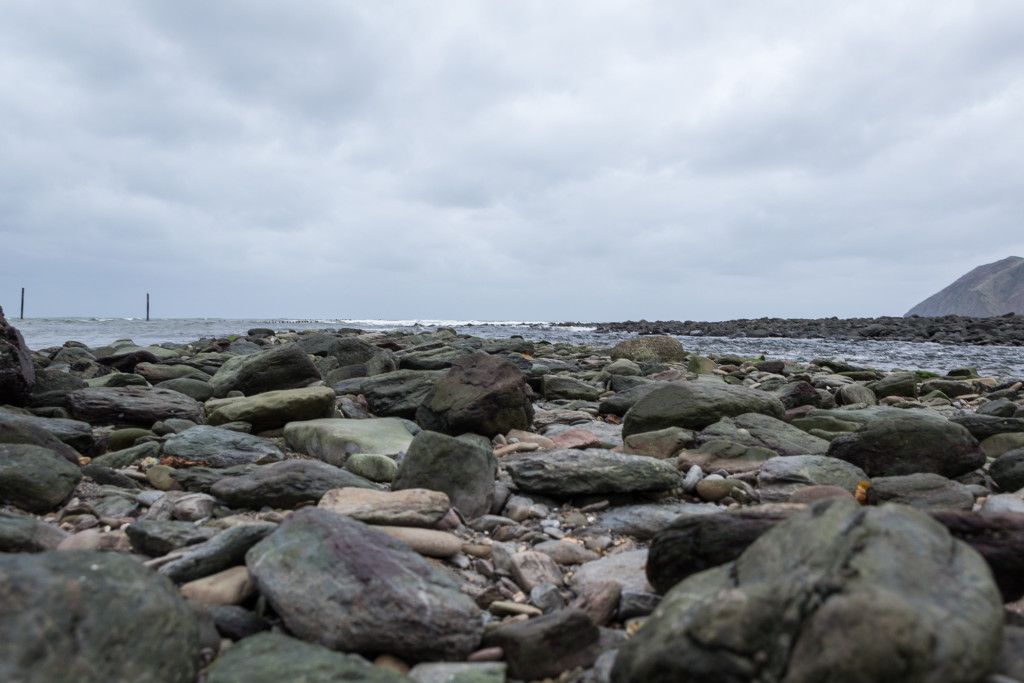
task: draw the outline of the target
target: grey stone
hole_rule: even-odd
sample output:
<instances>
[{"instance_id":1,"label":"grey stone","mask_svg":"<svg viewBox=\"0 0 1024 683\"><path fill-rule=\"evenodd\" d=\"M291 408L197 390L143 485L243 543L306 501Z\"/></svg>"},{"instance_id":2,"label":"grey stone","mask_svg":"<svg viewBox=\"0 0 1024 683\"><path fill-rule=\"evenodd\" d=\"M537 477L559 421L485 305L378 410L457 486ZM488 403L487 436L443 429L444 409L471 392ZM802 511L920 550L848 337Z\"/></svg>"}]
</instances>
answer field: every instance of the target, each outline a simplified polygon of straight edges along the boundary
<instances>
[{"instance_id":1,"label":"grey stone","mask_svg":"<svg viewBox=\"0 0 1024 683\"><path fill-rule=\"evenodd\" d=\"M158 681L170 683L192 683L196 678L200 653L199 627L192 610L169 582L123 554L80 551L0 555L0 680L16 682L74 681L84 683L104 683L110 681Z\"/></svg>"},{"instance_id":2,"label":"grey stone","mask_svg":"<svg viewBox=\"0 0 1024 683\"><path fill-rule=\"evenodd\" d=\"M588 668L593 664L600 652L599 642L600 634L597 628L583 611L575 609L567 609L525 621L504 624L487 632L483 645L501 647L508 665L508 673L513 679L534 680L558 676L563 672L577 667Z\"/></svg>"},{"instance_id":3,"label":"grey stone","mask_svg":"<svg viewBox=\"0 0 1024 683\"><path fill-rule=\"evenodd\" d=\"M777 502L785 502L797 489L822 485L837 486L851 493L856 493L858 486L861 482L870 482L870 478L861 468L842 460L821 455L794 455L776 457L765 461L758 473L758 489L762 503Z\"/></svg>"},{"instance_id":4,"label":"grey stone","mask_svg":"<svg viewBox=\"0 0 1024 683\"><path fill-rule=\"evenodd\" d=\"M92 424L142 427L147 429L156 422L173 418L188 419L198 424L203 422L203 407L195 400L177 391L152 387L129 386L125 387L93 387L77 390L68 394L68 407L74 418Z\"/></svg>"},{"instance_id":5,"label":"grey stone","mask_svg":"<svg viewBox=\"0 0 1024 683\"><path fill-rule=\"evenodd\" d=\"M671 589L645 625L620 648L611 681L717 681L782 680L797 683L826 680L839 683L881 680L975 682L989 670L1001 644L1002 600L985 560L965 544L951 539L947 530L923 513L898 505L865 509L850 499L833 498L820 501L764 533L734 563L690 576Z\"/></svg>"},{"instance_id":6,"label":"grey stone","mask_svg":"<svg viewBox=\"0 0 1024 683\"><path fill-rule=\"evenodd\" d=\"M776 418L756 413L748 413L731 418L725 417L702 430L696 437L697 445L716 440L726 440L748 447L763 447L774 451L780 456L801 455L823 455L828 451L829 441L811 435Z\"/></svg>"},{"instance_id":7,"label":"grey stone","mask_svg":"<svg viewBox=\"0 0 1024 683\"><path fill-rule=\"evenodd\" d=\"M210 425L221 425L240 421L252 424L252 430L256 432L280 428L293 421L303 421L334 416L335 410L335 393L327 387L306 387L302 388L267 391L253 396L213 399L206 403L207 421Z\"/></svg>"},{"instance_id":8,"label":"grey stone","mask_svg":"<svg viewBox=\"0 0 1024 683\"><path fill-rule=\"evenodd\" d=\"M127 526L125 530L132 548L136 552L153 557L161 556L179 548L204 542L216 535L220 530L209 527L197 527L191 522L170 520L139 520Z\"/></svg>"},{"instance_id":9,"label":"grey stone","mask_svg":"<svg viewBox=\"0 0 1024 683\"><path fill-rule=\"evenodd\" d=\"M325 509L307 508L290 515L275 532L250 550L245 561L253 580L291 632L304 639L333 649L391 653L400 657L421 660L463 658L478 646L483 632L483 614L468 595L461 593L457 584L401 542L348 517Z\"/></svg>"},{"instance_id":10,"label":"grey stone","mask_svg":"<svg viewBox=\"0 0 1024 683\"><path fill-rule=\"evenodd\" d=\"M0 553L19 553L23 552L32 553L55 549L69 534L56 526L41 521L31 516L0 510Z\"/></svg>"},{"instance_id":11,"label":"grey stone","mask_svg":"<svg viewBox=\"0 0 1024 683\"><path fill-rule=\"evenodd\" d=\"M158 572L179 584L195 580L241 564L247 552L251 547L276 530L277 525L266 523L254 523L235 526L223 531L209 540L189 547L189 553L160 567Z\"/></svg>"},{"instance_id":12,"label":"grey stone","mask_svg":"<svg viewBox=\"0 0 1024 683\"><path fill-rule=\"evenodd\" d=\"M924 510L950 509L971 511L975 499L970 489L965 485L933 473L918 473L909 475L876 478L871 481L871 485L867 490L867 502L871 505L880 505L887 502L897 503Z\"/></svg>"},{"instance_id":13,"label":"grey stone","mask_svg":"<svg viewBox=\"0 0 1024 683\"><path fill-rule=\"evenodd\" d=\"M475 433L490 437L506 433L512 429L529 429L533 419L533 407L524 377L519 369L507 360L484 353L476 353L454 361L451 368L434 386L416 411L416 420L424 429L449 434Z\"/></svg>"},{"instance_id":14,"label":"grey stone","mask_svg":"<svg viewBox=\"0 0 1024 683\"><path fill-rule=\"evenodd\" d=\"M20 406L26 403L35 384L35 373L31 353L27 347L20 332L5 319L2 308L0 308L0 405L5 404Z\"/></svg>"},{"instance_id":15,"label":"grey stone","mask_svg":"<svg viewBox=\"0 0 1024 683\"><path fill-rule=\"evenodd\" d=\"M507 665L503 662L446 662L444 663L421 663L414 666L409 672L409 678L419 683L505 683Z\"/></svg>"},{"instance_id":16,"label":"grey stone","mask_svg":"<svg viewBox=\"0 0 1024 683\"><path fill-rule=\"evenodd\" d=\"M494 483L499 463L490 449L467 441L431 431L423 431L414 437L392 483L392 490L422 488L444 492L449 498L453 507L457 508L466 518L471 519L488 513L493 503Z\"/></svg>"},{"instance_id":17,"label":"grey stone","mask_svg":"<svg viewBox=\"0 0 1024 683\"><path fill-rule=\"evenodd\" d=\"M48 512L68 497L82 478L80 469L48 448L25 444L0 444L0 497L25 510L36 512Z\"/></svg>"},{"instance_id":18,"label":"grey stone","mask_svg":"<svg viewBox=\"0 0 1024 683\"><path fill-rule=\"evenodd\" d=\"M239 641L217 659L207 672L206 683L281 683L285 681L301 681L305 683L332 683L339 681L354 683L397 683L414 680L390 669L374 666L361 657L331 650L322 646L277 633L259 633Z\"/></svg>"},{"instance_id":19,"label":"grey stone","mask_svg":"<svg viewBox=\"0 0 1024 683\"><path fill-rule=\"evenodd\" d=\"M672 337L651 335L638 337L622 341L612 349L610 355L613 360L624 358L631 361L648 362L683 362L686 358L685 352L680 342Z\"/></svg>"},{"instance_id":20,"label":"grey stone","mask_svg":"<svg viewBox=\"0 0 1024 683\"><path fill-rule=\"evenodd\" d=\"M316 502L329 490L346 486L378 489L372 482L344 470L319 461L299 460L286 460L278 463L258 467L250 473L221 479L210 486L210 492L230 507L241 508L258 508L266 506L284 508L291 508L301 503Z\"/></svg>"},{"instance_id":21,"label":"grey stone","mask_svg":"<svg viewBox=\"0 0 1024 683\"><path fill-rule=\"evenodd\" d=\"M858 431L832 439L828 452L829 456L844 460L860 467L871 477L904 475L920 472L931 472L951 478L958 477L982 466L986 458L977 441L964 427L935 414L891 408L875 412Z\"/></svg>"},{"instance_id":22,"label":"grey stone","mask_svg":"<svg viewBox=\"0 0 1024 683\"><path fill-rule=\"evenodd\" d=\"M759 413L782 419L785 411L781 402L769 393L750 388L707 382L669 382L641 398L626 414L623 423L623 436L628 437L637 433L662 429L673 426L696 430L702 430L724 417L733 417L747 413Z\"/></svg>"},{"instance_id":23,"label":"grey stone","mask_svg":"<svg viewBox=\"0 0 1024 683\"><path fill-rule=\"evenodd\" d=\"M673 463L653 458L625 455L601 449L574 450L570 449L505 456L502 461L520 491L561 497L584 494L623 493L646 491L663 491L678 487L681 481L678 469Z\"/></svg>"},{"instance_id":24,"label":"grey stone","mask_svg":"<svg viewBox=\"0 0 1024 683\"><path fill-rule=\"evenodd\" d=\"M186 395L201 403L206 401L213 397L214 390L211 384L207 381L194 378L185 377L162 381L156 384L157 387L172 390Z\"/></svg>"},{"instance_id":25,"label":"grey stone","mask_svg":"<svg viewBox=\"0 0 1024 683\"><path fill-rule=\"evenodd\" d=\"M418 408L430 393L439 379L446 375L445 371L399 370L370 377L353 379L336 383L331 386L337 395L363 395L373 414L379 417L397 417L414 420Z\"/></svg>"},{"instance_id":26,"label":"grey stone","mask_svg":"<svg viewBox=\"0 0 1024 683\"><path fill-rule=\"evenodd\" d=\"M631 536L641 540L648 540L681 515L699 515L719 513L720 509L716 506L703 503L669 502L616 507L599 515L594 527L605 529L614 534Z\"/></svg>"},{"instance_id":27,"label":"grey stone","mask_svg":"<svg viewBox=\"0 0 1024 683\"><path fill-rule=\"evenodd\" d=\"M288 423L284 430L285 441L289 448L314 457L339 467L343 466L350 455L356 453L368 453L390 455L394 456L407 451L414 437L403 420L396 418L354 419L329 418Z\"/></svg>"},{"instance_id":28,"label":"grey stone","mask_svg":"<svg viewBox=\"0 0 1024 683\"><path fill-rule=\"evenodd\" d=\"M1004 491L1017 491L1024 488L1024 447L1006 451L992 462L989 467L989 473L996 484Z\"/></svg>"},{"instance_id":29,"label":"grey stone","mask_svg":"<svg viewBox=\"0 0 1024 683\"><path fill-rule=\"evenodd\" d=\"M163 455L181 458L192 463L200 463L205 467L221 468L244 464L265 464L285 459L285 453L274 443L256 436L227 430L213 426L201 425L167 437L163 445Z\"/></svg>"},{"instance_id":30,"label":"grey stone","mask_svg":"<svg viewBox=\"0 0 1024 683\"><path fill-rule=\"evenodd\" d=\"M0 407L0 444L26 444L44 447L58 454L67 461L77 465L79 454L76 450L65 443L51 431L42 425L44 419L26 416L4 409Z\"/></svg>"},{"instance_id":31,"label":"grey stone","mask_svg":"<svg viewBox=\"0 0 1024 683\"><path fill-rule=\"evenodd\" d=\"M215 397L224 397L231 391L239 391L248 396L270 391L300 388L321 380L321 375L304 350L294 343L286 343L254 353L231 358L220 367L210 381Z\"/></svg>"}]
</instances>

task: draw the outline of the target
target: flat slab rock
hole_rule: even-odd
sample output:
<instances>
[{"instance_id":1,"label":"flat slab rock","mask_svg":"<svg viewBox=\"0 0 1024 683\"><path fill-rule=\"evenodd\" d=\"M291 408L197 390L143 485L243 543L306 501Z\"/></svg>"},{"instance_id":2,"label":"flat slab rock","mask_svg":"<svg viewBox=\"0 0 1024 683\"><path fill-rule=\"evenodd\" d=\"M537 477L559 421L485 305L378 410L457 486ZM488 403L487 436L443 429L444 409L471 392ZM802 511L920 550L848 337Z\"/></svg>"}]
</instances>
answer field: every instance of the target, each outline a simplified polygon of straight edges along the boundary
<instances>
[{"instance_id":1,"label":"flat slab rock","mask_svg":"<svg viewBox=\"0 0 1024 683\"><path fill-rule=\"evenodd\" d=\"M558 496L669 490L681 485L681 477L675 463L644 456L625 455L602 449L575 450L571 449L505 456L502 462L520 491Z\"/></svg>"},{"instance_id":2,"label":"flat slab rock","mask_svg":"<svg viewBox=\"0 0 1024 683\"><path fill-rule=\"evenodd\" d=\"M70 412L75 419L94 424L112 424L122 426L138 426L148 428L156 422L171 419L185 419L197 423L204 422L203 405L178 391L152 387L128 386L124 387L93 387L77 390L68 394L67 401Z\"/></svg>"},{"instance_id":3,"label":"flat slab rock","mask_svg":"<svg viewBox=\"0 0 1024 683\"><path fill-rule=\"evenodd\" d=\"M318 507L338 512L368 524L399 526L430 527L443 518L450 508L450 502L446 493L425 489L408 489L397 491L378 491L362 488L346 487L328 491L320 500Z\"/></svg>"},{"instance_id":4,"label":"flat slab rock","mask_svg":"<svg viewBox=\"0 0 1024 683\"><path fill-rule=\"evenodd\" d=\"M290 515L277 530L250 550L245 562L261 594L265 596L291 632L303 639L337 650L366 653L388 652L400 657L418 660L462 659L477 647L483 635L483 614L470 597L461 592L457 584L400 541L344 515L318 508L304 508Z\"/></svg>"}]
</instances>

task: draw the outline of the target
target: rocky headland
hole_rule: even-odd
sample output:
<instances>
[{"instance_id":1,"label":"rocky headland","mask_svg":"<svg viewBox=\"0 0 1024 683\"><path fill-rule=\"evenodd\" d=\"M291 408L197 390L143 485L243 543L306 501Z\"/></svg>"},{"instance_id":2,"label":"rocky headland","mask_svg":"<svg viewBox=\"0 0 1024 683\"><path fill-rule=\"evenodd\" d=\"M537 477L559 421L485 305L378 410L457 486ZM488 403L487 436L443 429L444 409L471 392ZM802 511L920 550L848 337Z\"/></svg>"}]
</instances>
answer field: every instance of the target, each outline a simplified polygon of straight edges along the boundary
<instances>
[{"instance_id":1,"label":"rocky headland","mask_svg":"<svg viewBox=\"0 0 1024 683\"><path fill-rule=\"evenodd\" d=\"M1024 315L1009 313L994 317L973 317L954 315L923 317L912 315L905 317L792 319L774 318L744 319L725 321L634 321L595 323L571 322L559 323L568 326L592 326L599 332L630 332L641 335L661 335L684 336L821 339L878 339L913 342L932 342L954 345L991 345L1024 346Z\"/></svg>"},{"instance_id":2,"label":"rocky headland","mask_svg":"<svg viewBox=\"0 0 1024 683\"><path fill-rule=\"evenodd\" d=\"M326 330L297 333L258 328L224 338L142 347L124 339L96 349L71 341L57 348L30 350L0 315L0 681L488 681L922 681L1008 683L1024 676L1024 386L1020 377L983 377L967 367L946 374L866 369L832 357L805 362L689 353L663 323L639 323L646 335L607 347L477 338L444 329L416 334ZM764 319L745 333L783 331Z\"/></svg>"}]
</instances>

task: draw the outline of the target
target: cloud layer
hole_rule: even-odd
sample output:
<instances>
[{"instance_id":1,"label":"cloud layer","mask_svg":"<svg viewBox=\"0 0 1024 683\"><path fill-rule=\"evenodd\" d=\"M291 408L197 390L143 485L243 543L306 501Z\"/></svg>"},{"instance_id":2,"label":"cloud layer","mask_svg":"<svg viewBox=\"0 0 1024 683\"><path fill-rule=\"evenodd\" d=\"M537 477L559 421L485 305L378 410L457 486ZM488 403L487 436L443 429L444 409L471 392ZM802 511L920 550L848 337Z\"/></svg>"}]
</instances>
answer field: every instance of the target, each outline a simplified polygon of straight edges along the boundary
<instances>
[{"instance_id":1,"label":"cloud layer","mask_svg":"<svg viewBox=\"0 0 1024 683\"><path fill-rule=\"evenodd\" d=\"M594 1L317 3L297 6L265 1L96 3L59 0L53 3L9 2L0 31L0 303L11 313L24 286L28 316L140 315L151 292L155 317L302 317L596 320L898 315L976 266L1024 251L1024 5L1010 0L879 3Z\"/></svg>"}]
</instances>

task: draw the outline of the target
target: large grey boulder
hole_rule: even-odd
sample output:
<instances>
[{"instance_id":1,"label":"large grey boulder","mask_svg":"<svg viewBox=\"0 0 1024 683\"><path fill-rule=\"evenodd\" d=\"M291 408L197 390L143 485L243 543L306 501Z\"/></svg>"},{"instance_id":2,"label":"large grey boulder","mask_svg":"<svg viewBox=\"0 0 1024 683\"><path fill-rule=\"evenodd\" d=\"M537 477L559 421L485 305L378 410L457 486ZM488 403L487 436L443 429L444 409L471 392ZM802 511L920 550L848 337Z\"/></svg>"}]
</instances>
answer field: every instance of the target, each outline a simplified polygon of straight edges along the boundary
<instances>
[{"instance_id":1,"label":"large grey boulder","mask_svg":"<svg viewBox=\"0 0 1024 683\"><path fill-rule=\"evenodd\" d=\"M822 501L780 523L759 537L735 562L688 577L670 590L644 626L621 648L611 675L612 682L712 681L726 683L756 680L784 680L789 683L893 681L951 683L980 681L990 669L1001 644L1002 600L985 560L965 544L952 539L946 529L925 514L903 506L864 508L850 499L833 498Z\"/></svg>"},{"instance_id":2,"label":"large grey boulder","mask_svg":"<svg viewBox=\"0 0 1024 683\"><path fill-rule=\"evenodd\" d=\"M483 634L483 614L470 597L461 591L456 583L402 542L343 515L323 509L305 508L289 516L276 531L250 550L245 563L260 592L282 618L290 632L305 640L346 652L387 653L414 660L462 659L477 647Z\"/></svg>"},{"instance_id":3,"label":"large grey boulder","mask_svg":"<svg viewBox=\"0 0 1024 683\"><path fill-rule=\"evenodd\" d=\"M986 456L976 440L965 427L932 413L891 408L874 411L864 424L854 432L832 439L827 456L844 460L860 467L871 477L900 475L929 472L952 478L968 473L985 464Z\"/></svg>"},{"instance_id":4,"label":"large grey boulder","mask_svg":"<svg viewBox=\"0 0 1024 683\"><path fill-rule=\"evenodd\" d=\"M321 380L321 375L305 351L295 343L286 343L254 353L231 358L220 367L210 380L215 397L225 397L229 391L240 391L247 396L275 390L300 388Z\"/></svg>"},{"instance_id":5,"label":"large grey boulder","mask_svg":"<svg viewBox=\"0 0 1024 683\"><path fill-rule=\"evenodd\" d=\"M41 513L50 511L68 497L82 478L81 470L53 451L40 446L21 444L0 444L0 499L4 499L25 510Z\"/></svg>"},{"instance_id":6,"label":"large grey boulder","mask_svg":"<svg viewBox=\"0 0 1024 683\"><path fill-rule=\"evenodd\" d=\"M54 550L69 534L55 525L45 523L32 516L14 513L0 510L0 553L40 552L46 550Z\"/></svg>"},{"instance_id":7,"label":"large grey boulder","mask_svg":"<svg viewBox=\"0 0 1024 683\"><path fill-rule=\"evenodd\" d=\"M451 369L436 383L416 412L416 420L424 429L454 435L470 432L490 437L506 433L512 429L529 429L533 419L533 407L524 376L514 364L507 360L480 352L453 361Z\"/></svg>"},{"instance_id":8,"label":"large grey boulder","mask_svg":"<svg viewBox=\"0 0 1024 683\"><path fill-rule=\"evenodd\" d=\"M280 428L293 421L304 421L334 416L335 410L335 394L330 388L319 386L269 391L252 396L214 399L206 402L207 422L212 425L220 425L240 421L249 423L254 431L258 432Z\"/></svg>"},{"instance_id":9,"label":"large grey boulder","mask_svg":"<svg viewBox=\"0 0 1024 683\"><path fill-rule=\"evenodd\" d=\"M291 508L302 503L316 503L328 490L345 487L379 488L370 481L344 470L319 461L301 460L286 460L275 464L262 466L247 474L220 479L210 487L210 492L230 507L237 508L260 508L265 506L283 508Z\"/></svg>"},{"instance_id":10,"label":"large grey boulder","mask_svg":"<svg viewBox=\"0 0 1024 683\"><path fill-rule=\"evenodd\" d=\"M314 333L301 336L296 342L307 354L336 360L340 369L350 377L375 375L393 371L397 368L393 355L388 351L351 336L342 336L324 333Z\"/></svg>"},{"instance_id":11,"label":"large grey boulder","mask_svg":"<svg viewBox=\"0 0 1024 683\"><path fill-rule=\"evenodd\" d=\"M337 395L362 395L373 414L379 417L397 417L414 420L418 408L429 395L437 381L447 373L442 371L398 370L370 377L352 379L333 384L333 389Z\"/></svg>"},{"instance_id":12,"label":"large grey boulder","mask_svg":"<svg viewBox=\"0 0 1024 683\"><path fill-rule=\"evenodd\" d=\"M452 506L457 508L467 520L489 513L493 502L494 483L498 468L498 461L491 450L477 443L426 430L421 432L413 439L392 483L392 490L414 489L419 488L443 492L448 495Z\"/></svg>"},{"instance_id":13,"label":"large grey boulder","mask_svg":"<svg viewBox=\"0 0 1024 683\"><path fill-rule=\"evenodd\" d=\"M0 408L0 443L15 444L27 444L41 446L53 451L69 462L77 465L79 461L79 453L59 438L52 428L45 424L49 420L45 418L30 417Z\"/></svg>"},{"instance_id":14,"label":"large grey boulder","mask_svg":"<svg viewBox=\"0 0 1024 683\"><path fill-rule=\"evenodd\" d=\"M392 669L373 665L363 658L339 652L278 633L264 632L247 637L236 643L216 660L209 670L205 679L206 683L281 683L285 681L301 681L305 683L333 683L339 681L350 683L408 683L413 680Z\"/></svg>"},{"instance_id":15,"label":"large grey boulder","mask_svg":"<svg viewBox=\"0 0 1024 683\"><path fill-rule=\"evenodd\" d=\"M934 473L917 473L915 474L887 477L878 477L872 480L866 493L868 505L880 505L887 502L903 504L922 510L972 510L975 499L973 494L967 486Z\"/></svg>"},{"instance_id":16,"label":"large grey boulder","mask_svg":"<svg viewBox=\"0 0 1024 683\"><path fill-rule=\"evenodd\" d=\"M994 482L1004 491L1017 491L1024 488L1024 447L1006 451L992 462L989 468L989 472Z\"/></svg>"},{"instance_id":17,"label":"large grey boulder","mask_svg":"<svg viewBox=\"0 0 1024 683\"><path fill-rule=\"evenodd\" d=\"M162 450L164 456L172 456L208 467L221 468L244 464L267 464L285 459L285 454L280 447L268 440L248 434L206 425L200 425L167 437Z\"/></svg>"},{"instance_id":18,"label":"large grey boulder","mask_svg":"<svg viewBox=\"0 0 1024 683\"><path fill-rule=\"evenodd\" d=\"M759 413L779 419L784 418L785 410L780 400L766 392L739 386L697 381L667 382L641 398L625 415L623 425L623 436L662 429L673 426L696 430L702 430L724 417L734 417L748 413Z\"/></svg>"},{"instance_id":19,"label":"large grey boulder","mask_svg":"<svg viewBox=\"0 0 1024 683\"><path fill-rule=\"evenodd\" d=\"M350 454L369 453L395 456L408 450L413 437L405 422L396 418L374 418L357 420L351 419L329 418L325 419L292 422L284 428L285 443L293 450L312 456L338 467L344 466Z\"/></svg>"},{"instance_id":20,"label":"large grey boulder","mask_svg":"<svg viewBox=\"0 0 1024 683\"><path fill-rule=\"evenodd\" d=\"M191 398L174 390L137 386L120 387L93 387L77 390L68 394L68 406L73 418L96 425L135 426L149 428L156 422L171 419L184 419L199 423L203 423L203 405Z\"/></svg>"},{"instance_id":21,"label":"large grey boulder","mask_svg":"<svg viewBox=\"0 0 1024 683\"><path fill-rule=\"evenodd\" d=\"M8 323L4 316L2 307L0 307L0 405L7 404L18 406L26 404L35 383L35 373L31 355L20 332Z\"/></svg>"},{"instance_id":22,"label":"large grey boulder","mask_svg":"<svg viewBox=\"0 0 1024 683\"><path fill-rule=\"evenodd\" d=\"M79 551L0 555L0 680L27 683L65 681L80 683L106 683L112 681L131 681L159 683L192 683L196 678L200 653L199 625L192 610L171 583L124 554Z\"/></svg>"},{"instance_id":23,"label":"large grey boulder","mask_svg":"<svg viewBox=\"0 0 1024 683\"><path fill-rule=\"evenodd\" d=\"M749 447L754 446L764 447L774 451L781 456L806 455L825 455L830 444L827 440L814 436L777 418L757 413L748 413L733 417L724 417L701 431L696 437L697 445L716 440L726 440Z\"/></svg>"},{"instance_id":24,"label":"large grey boulder","mask_svg":"<svg viewBox=\"0 0 1024 683\"><path fill-rule=\"evenodd\" d=\"M626 493L646 491L666 491L681 485L681 477L675 463L644 456L625 455L602 449L575 450L569 449L507 456L501 460L519 490L529 493L536 493L560 497L589 494Z\"/></svg>"},{"instance_id":25,"label":"large grey boulder","mask_svg":"<svg viewBox=\"0 0 1024 683\"><path fill-rule=\"evenodd\" d=\"M862 469L845 461L821 455L795 455L774 457L764 462L758 472L758 488L761 503L784 502L797 490L811 486L837 486L854 495L861 482L869 482L870 478Z\"/></svg>"}]
</instances>

